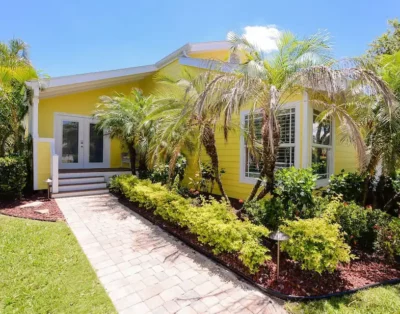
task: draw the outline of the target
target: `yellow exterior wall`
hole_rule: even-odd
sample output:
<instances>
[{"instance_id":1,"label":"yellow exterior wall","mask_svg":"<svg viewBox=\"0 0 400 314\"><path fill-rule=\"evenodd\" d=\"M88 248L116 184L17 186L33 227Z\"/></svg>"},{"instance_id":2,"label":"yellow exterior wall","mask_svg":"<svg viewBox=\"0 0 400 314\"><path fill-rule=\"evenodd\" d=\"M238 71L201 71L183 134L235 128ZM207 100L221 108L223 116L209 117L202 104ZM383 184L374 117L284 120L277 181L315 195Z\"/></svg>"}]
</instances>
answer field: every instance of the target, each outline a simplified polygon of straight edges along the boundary
<instances>
[{"instance_id":1,"label":"yellow exterior wall","mask_svg":"<svg viewBox=\"0 0 400 314\"><path fill-rule=\"evenodd\" d=\"M347 142L342 142L340 132L339 126L339 122L336 118L335 124L335 128L334 149L335 154L334 159L334 170L335 174L340 173L342 169L348 172L353 172L358 170L358 166L357 155L356 151L353 145Z\"/></svg>"},{"instance_id":2,"label":"yellow exterior wall","mask_svg":"<svg viewBox=\"0 0 400 314\"><path fill-rule=\"evenodd\" d=\"M39 190L43 189L47 189L47 185L45 182L47 179L51 177L51 143L49 142L37 142L37 158L38 162L37 175L38 188Z\"/></svg>"},{"instance_id":3,"label":"yellow exterior wall","mask_svg":"<svg viewBox=\"0 0 400 314\"><path fill-rule=\"evenodd\" d=\"M133 87L141 88L139 81L134 83L120 85L99 89L89 91L66 95L45 99L41 99L39 105L39 121L38 125L39 137L46 138L54 138L54 113L65 113L89 116L93 114L97 103L99 102L99 97L103 95L112 95L116 93L129 93ZM112 139L110 145L110 168L121 167L121 145L118 139Z\"/></svg>"}]
</instances>

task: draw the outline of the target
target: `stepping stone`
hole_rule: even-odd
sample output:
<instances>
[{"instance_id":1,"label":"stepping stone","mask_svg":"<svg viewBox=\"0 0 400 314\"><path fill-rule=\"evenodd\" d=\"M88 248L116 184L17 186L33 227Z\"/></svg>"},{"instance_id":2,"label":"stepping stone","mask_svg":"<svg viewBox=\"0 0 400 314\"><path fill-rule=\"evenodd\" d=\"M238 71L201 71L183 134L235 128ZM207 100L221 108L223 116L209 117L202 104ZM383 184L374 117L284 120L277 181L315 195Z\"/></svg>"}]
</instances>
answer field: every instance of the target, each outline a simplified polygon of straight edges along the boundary
<instances>
[{"instance_id":1,"label":"stepping stone","mask_svg":"<svg viewBox=\"0 0 400 314\"><path fill-rule=\"evenodd\" d=\"M23 208L36 207L40 206L44 203L40 201L36 201L20 206L20 208Z\"/></svg>"},{"instance_id":2,"label":"stepping stone","mask_svg":"<svg viewBox=\"0 0 400 314\"><path fill-rule=\"evenodd\" d=\"M47 209L41 209L39 210L34 210L34 212L41 214L49 214L49 210Z\"/></svg>"}]
</instances>

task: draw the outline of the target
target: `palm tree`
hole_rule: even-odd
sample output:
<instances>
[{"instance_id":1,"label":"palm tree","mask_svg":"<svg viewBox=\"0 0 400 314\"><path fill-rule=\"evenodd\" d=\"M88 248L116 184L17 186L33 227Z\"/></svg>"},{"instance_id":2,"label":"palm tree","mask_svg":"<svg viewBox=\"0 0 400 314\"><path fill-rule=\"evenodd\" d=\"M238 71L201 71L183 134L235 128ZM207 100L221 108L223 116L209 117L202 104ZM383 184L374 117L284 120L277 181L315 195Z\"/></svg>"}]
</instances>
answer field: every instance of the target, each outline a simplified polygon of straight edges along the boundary
<instances>
[{"instance_id":1,"label":"palm tree","mask_svg":"<svg viewBox=\"0 0 400 314\"><path fill-rule=\"evenodd\" d=\"M280 127L277 117L287 99L304 91L314 92L314 96L325 96L315 98L324 109L324 116L339 117L344 127L357 150L361 167L365 165L366 158L364 141L355 122L342 105L345 101L340 104L335 103L339 96L345 100L347 95L344 88L347 82L357 82L357 89L368 90L370 96L382 97L384 103L391 106L394 100L393 95L388 87L370 68L364 67L363 61L355 60L351 62L335 62L331 56L331 47L328 42L328 37L321 33L302 39L289 32L283 32L277 42L278 49L276 53L266 56L254 45L245 38L232 33L229 34L233 52L239 51L245 56L247 61L239 66L234 73L226 73L209 92L224 95L222 100L218 105L223 105L224 129L229 128L233 113L238 113L243 106L251 104L251 109L247 142L252 154L262 164L259 179L255 185L248 199L252 200L257 194L263 181L265 185L258 195L257 200L263 197L268 193L273 193L274 183L274 173L280 139ZM254 123L255 117L261 116L261 141L257 143Z\"/></svg>"},{"instance_id":2,"label":"palm tree","mask_svg":"<svg viewBox=\"0 0 400 314\"><path fill-rule=\"evenodd\" d=\"M97 127L102 130L112 138L118 138L128 148L130 159L132 174L136 175L136 161L138 156L141 168L145 167L144 161L147 148L145 132L150 132L150 127L146 128L141 127L146 115L146 111L151 107L153 100L153 96L144 96L142 90L134 88L129 95L117 94L114 96L101 96L100 101L94 114L94 118L99 120Z\"/></svg>"},{"instance_id":3,"label":"palm tree","mask_svg":"<svg viewBox=\"0 0 400 314\"><path fill-rule=\"evenodd\" d=\"M19 39L11 39L8 44L0 41L0 91L6 91L11 89L11 84L14 82L24 83L29 80L37 78L38 74L30 62L28 54L28 45Z\"/></svg>"},{"instance_id":4,"label":"palm tree","mask_svg":"<svg viewBox=\"0 0 400 314\"><path fill-rule=\"evenodd\" d=\"M227 200L229 200L220 178L220 170L218 154L216 144L215 134L220 115L220 106L215 105L221 101L221 97L215 93L211 95L207 92L218 80L221 74L211 72L211 70L193 77L189 72L184 72L181 79L176 80L164 77L159 80L168 86L166 90L159 98L158 105L149 116L150 119L159 119L159 127L160 136L155 138L159 140L155 143L156 151L163 151L171 156L170 163L170 168L173 172L173 166L182 150L195 151L200 165L200 155L203 148L210 159L213 173L221 194Z\"/></svg>"},{"instance_id":5,"label":"palm tree","mask_svg":"<svg viewBox=\"0 0 400 314\"><path fill-rule=\"evenodd\" d=\"M18 39L12 39L8 43L0 42L0 104L1 108L0 113L0 156L7 154L22 154L26 145L26 140L25 128L23 121L28 111L31 98L31 92L25 86L25 82L38 77L37 73L31 64L28 57L28 46L22 41Z\"/></svg>"}]
</instances>

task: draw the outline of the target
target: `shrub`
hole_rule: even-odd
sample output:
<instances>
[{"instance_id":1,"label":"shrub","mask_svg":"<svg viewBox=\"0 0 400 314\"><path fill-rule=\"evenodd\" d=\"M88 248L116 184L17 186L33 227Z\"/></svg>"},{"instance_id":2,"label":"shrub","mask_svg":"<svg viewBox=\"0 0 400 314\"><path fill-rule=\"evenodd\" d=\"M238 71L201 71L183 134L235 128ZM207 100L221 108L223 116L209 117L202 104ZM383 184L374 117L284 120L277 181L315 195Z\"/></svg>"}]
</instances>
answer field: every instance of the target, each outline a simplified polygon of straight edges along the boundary
<instances>
[{"instance_id":1,"label":"shrub","mask_svg":"<svg viewBox=\"0 0 400 314\"><path fill-rule=\"evenodd\" d=\"M191 233L196 234L200 242L211 246L215 255L224 252L237 253L243 264L249 268L250 272L256 272L260 265L271 257L267 255L268 249L261 245L261 237L268 235L268 230L264 227L254 225L248 221L240 221L232 211L231 207L225 202L219 202L213 199L208 200L202 199L202 206L195 206L188 200L159 183L154 184L149 180L140 180L131 175L125 175L112 179L112 186L118 188L130 201L138 203L146 209L154 209L154 213L166 220L189 229Z\"/></svg>"},{"instance_id":2,"label":"shrub","mask_svg":"<svg viewBox=\"0 0 400 314\"><path fill-rule=\"evenodd\" d=\"M394 217L388 224L382 227L377 227L377 238L375 244L376 251L386 256L390 259L393 260L395 256L400 256L400 219Z\"/></svg>"},{"instance_id":3,"label":"shrub","mask_svg":"<svg viewBox=\"0 0 400 314\"><path fill-rule=\"evenodd\" d=\"M149 179L154 183L168 184L169 174L169 168L170 168L169 164L158 164L154 166L149 175ZM187 161L185 157L183 156L179 156L175 164L174 175L174 179L177 175L179 177L179 181L182 181L184 177L184 173L187 165Z\"/></svg>"},{"instance_id":4,"label":"shrub","mask_svg":"<svg viewBox=\"0 0 400 314\"><path fill-rule=\"evenodd\" d=\"M27 172L26 167L26 163L24 159L19 157L5 157L0 159L0 199L16 199L22 197L22 192L26 184Z\"/></svg>"},{"instance_id":5,"label":"shrub","mask_svg":"<svg viewBox=\"0 0 400 314\"><path fill-rule=\"evenodd\" d=\"M310 208L314 206L313 196L312 194L315 187L316 178L311 169L301 169L293 167L288 168L283 168L276 171L275 178L275 186L274 193L280 197L282 202L285 207L290 207L294 205L300 212L304 208Z\"/></svg>"},{"instance_id":6,"label":"shrub","mask_svg":"<svg viewBox=\"0 0 400 314\"><path fill-rule=\"evenodd\" d=\"M334 198L327 206L323 216L327 218L331 221L337 223L341 226L341 230L345 232L344 236L347 243L352 244L357 244L358 240L368 231L368 212L372 211L372 209L368 208L367 209L360 206L353 202L344 202L339 198Z\"/></svg>"},{"instance_id":7,"label":"shrub","mask_svg":"<svg viewBox=\"0 0 400 314\"><path fill-rule=\"evenodd\" d=\"M362 201L364 186L365 176L358 173L345 172L342 170L340 174L330 176L330 182L328 188L326 192L328 196L335 197L342 195L343 201L354 201L358 203Z\"/></svg>"},{"instance_id":8,"label":"shrub","mask_svg":"<svg viewBox=\"0 0 400 314\"><path fill-rule=\"evenodd\" d=\"M265 198L259 201L246 202L244 206L246 212L251 220L257 224L261 224L273 230L277 230L286 220L294 220L298 218L302 218L304 219L317 217L326 203L325 199L316 196L313 201L314 205L304 206L299 210L297 206L290 201L286 206L280 197L271 197L269 198Z\"/></svg>"},{"instance_id":9,"label":"shrub","mask_svg":"<svg viewBox=\"0 0 400 314\"><path fill-rule=\"evenodd\" d=\"M282 226L282 231L288 234L291 238L287 241L282 243L282 249L287 252L292 259L301 263L302 269L311 270L321 273L325 271L332 272L335 270L340 262L349 262L352 257L350 253L350 248L344 241L343 235L338 224L332 224L325 219L321 218L315 218L293 221L287 221L286 225Z\"/></svg>"}]
</instances>

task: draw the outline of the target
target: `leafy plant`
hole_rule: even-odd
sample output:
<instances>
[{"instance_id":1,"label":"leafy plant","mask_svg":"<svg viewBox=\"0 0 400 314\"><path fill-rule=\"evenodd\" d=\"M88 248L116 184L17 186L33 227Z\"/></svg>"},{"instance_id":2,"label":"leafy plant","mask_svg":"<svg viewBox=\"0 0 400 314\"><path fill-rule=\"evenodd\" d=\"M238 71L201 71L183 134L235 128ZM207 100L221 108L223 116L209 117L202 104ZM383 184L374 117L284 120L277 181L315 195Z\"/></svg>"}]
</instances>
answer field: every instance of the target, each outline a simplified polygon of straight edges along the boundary
<instances>
[{"instance_id":1,"label":"leafy plant","mask_svg":"<svg viewBox=\"0 0 400 314\"><path fill-rule=\"evenodd\" d=\"M283 168L276 171L275 178L275 185L274 194L280 198L285 207L295 206L299 212L305 207L314 207L313 194L312 195L314 189L317 177L313 174L312 169L304 169L292 167L288 168Z\"/></svg>"},{"instance_id":2,"label":"leafy plant","mask_svg":"<svg viewBox=\"0 0 400 314\"><path fill-rule=\"evenodd\" d=\"M343 169L339 174L330 176L330 181L326 194L331 197L336 197L341 195L342 199L347 202L354 201L360 203L362 200L364 188L364 184L365 176L355 172L345 172Z\"/></svg>"},{"instance_id":3,"label":"leafy plant","mask_svg":"<svg viewBox=\"0 0 400 314\"><path fill-rule=\"evenodd\" d=\"M23 190L26 184L26 179L27 175L26 168L26 163L24 159L20 157L5 157L0 159L0 199L17 199L21 198Z\"/></svg>"},{"instance_id":4,"label":"leafy plant","mask_svg":"<svg viewBox=\"0 0 400 314\"><path fill-rule=\"evenodd\" d=\"M302 219L295 221L287 221L281 230L289 235L290 239L282 244L282 249L289 254L292 259L301 263L302 269L311 270L320 273L325 271L332 272L336 269L339 263L347 263L351 261L350 247L344 241L344 236L338 224L331 224L328 220L321 218L315 218L311 219Z\"/></svg>"},{"instance_id":5,"label":"leafy plant","mask_svg":"<svg viewBox=\"0 0 400 314\"><path fill-rule=\"evenodd\" d=\"M360 206L353 202L348 203L343 201L339 198L334 198L327 206L323 216L327 218L331 221L340 225L343 232L345 232L344 236L347 243L352 244L357 244L362 237L368 230L368 214L373 208L364 208Z\"/></svg>"},{"instance_id":6,"label":"leafy plant","mask_svg":"<svg viewBox=\"0 0 400 314\"><path fill-rule=\"evenodd\" d=\"M261 238L269 233L268 229L262 226L256 226L247 220L243 221L239 220L233 212L229 204L225 202L219 202L214 199L206 200L202 197L201 206L192 205L190 201L164 186L159 183L154 184L148 180L140 180L130 174L112 178L110 185L115 190L119 190L131 201L137 203L147 209L153 209L155 214L160 216L164 219L183 227L187 227L191 233L196 234L200 242L211 246L215 255L224 252L237 253L245 266L249 268L250 272L256 272L259 266L263 264L269 258L268 251L261 243Z\"/></svg>"},{"instance_id":7,"label":"leafy plant","mask_svg":"<svg viewBox=\"0 0 400 314\"><path fill-rule=\"evenodd\" d=\"M378 253L382 253L390 259L393 260L396 256L400 256L400 218L393 218L388 224L382 227L378 227L377 238L375 244L375 248Z\"/></svg>"}]
</instances>

